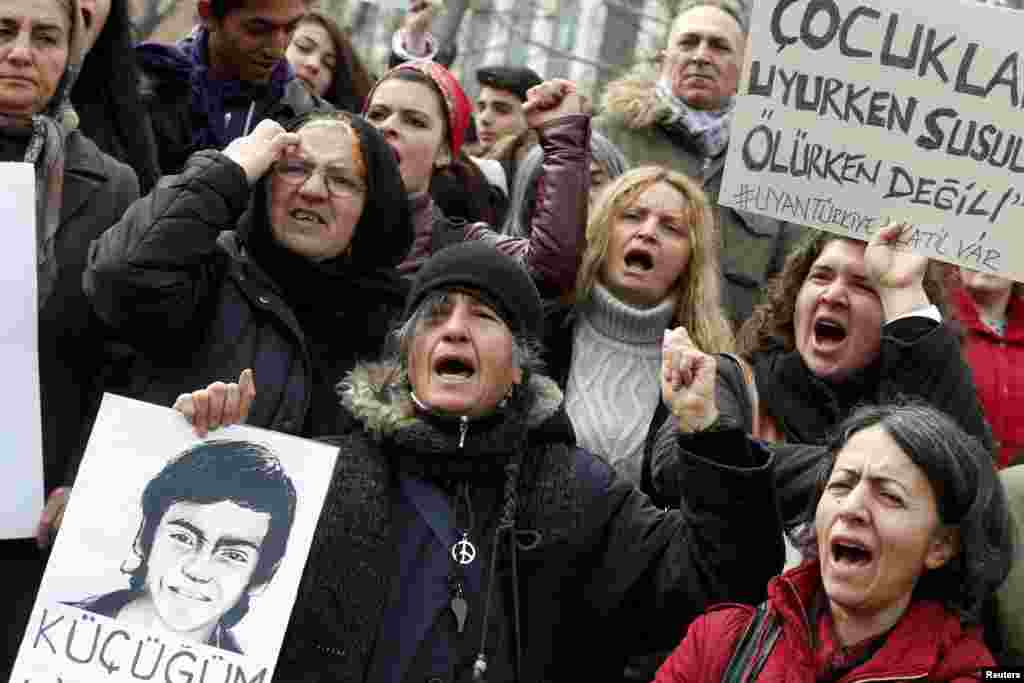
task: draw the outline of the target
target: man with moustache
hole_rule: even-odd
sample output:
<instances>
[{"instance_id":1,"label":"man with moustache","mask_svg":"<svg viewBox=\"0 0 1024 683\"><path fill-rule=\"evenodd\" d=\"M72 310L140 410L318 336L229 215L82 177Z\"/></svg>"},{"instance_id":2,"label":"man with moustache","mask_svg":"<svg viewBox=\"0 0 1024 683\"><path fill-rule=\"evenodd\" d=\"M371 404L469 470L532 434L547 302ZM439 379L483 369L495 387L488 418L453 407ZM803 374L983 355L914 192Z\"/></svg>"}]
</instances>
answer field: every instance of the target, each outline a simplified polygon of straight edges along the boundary
<instances>
[{"instance_id":1,"label":"man with moustache","mask_svg":"<svg viewBox=\"0 0 1024 683\"><path fill-rule=\"evenodd\" d=\"M222 149L233 140L249 134L262 119L270 118L282 123L310 111L331 108L326 102L308 92L296 78L284 55L293 31L309 8L312 0L198 0L197 9L202 23L188 36L174 45L143 43L136 48L140 69L140 95L150 113L161 172L165 175L180 173L189 154L202 149Z\"/></svg>"},{"instance_id":2,"label":"man with moustache","mask_svg":"<svg viewBox=\"0 0 1024 683\"><path fill-rule=\"evenodd\" d=\"M80 608L155 632L176 636L236 653L243 652L231 629L248 613L250 598L263 591L276 572L284 555L295 514L296 491L276 456L259 444L244 441L208 440L188 450L172 460L146 485L141 502L143 517L132 548L137 560L132 570L121 569L130 575L130 587L70 604Z\"/></svg>"},{"instance_id":3,"label":"man with moustache","mask_svg":"<svg viewBox=\"0 0 1024 683\"><path fill-rule=\"evenodd\" d=\"M672 26L657 75L642 69L608 85L602 100L602 112L593 125L613 141L634 165L661 164L700 180L716 209L722 237L722 288L724 305L735 325L749 317L769 278L780 271L789 249L799 236L799 227L775 219L717 205L728 144L733 99L736 95L747 35L747 14L735 0L683 0Z\"/></svg>"}]
</instances>

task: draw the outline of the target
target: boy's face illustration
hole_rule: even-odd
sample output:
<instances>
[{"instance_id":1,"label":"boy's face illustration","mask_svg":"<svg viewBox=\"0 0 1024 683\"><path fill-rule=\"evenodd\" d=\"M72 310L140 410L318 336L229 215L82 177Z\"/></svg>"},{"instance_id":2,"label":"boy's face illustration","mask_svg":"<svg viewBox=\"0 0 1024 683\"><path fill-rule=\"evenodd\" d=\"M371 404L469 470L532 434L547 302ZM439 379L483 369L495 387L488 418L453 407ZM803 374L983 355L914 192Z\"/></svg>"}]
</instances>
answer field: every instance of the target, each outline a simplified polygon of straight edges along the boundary
<instances>
[{"instance_id":1,"label":"boy's face illustration","mask_svg":"<svg viewBox=\"0 0 1024 683\"><path fill-rule=\"evenodd\" d=\"M178 502L169 507L157 527L148 561L145 589L160 619L168 629L205 641L222 617L237 604L245 592L251 589L250 582L258 563L263 542L269 528L270 514L244 508L228 500L210 504Z\"/></svg>"}]
</instances>

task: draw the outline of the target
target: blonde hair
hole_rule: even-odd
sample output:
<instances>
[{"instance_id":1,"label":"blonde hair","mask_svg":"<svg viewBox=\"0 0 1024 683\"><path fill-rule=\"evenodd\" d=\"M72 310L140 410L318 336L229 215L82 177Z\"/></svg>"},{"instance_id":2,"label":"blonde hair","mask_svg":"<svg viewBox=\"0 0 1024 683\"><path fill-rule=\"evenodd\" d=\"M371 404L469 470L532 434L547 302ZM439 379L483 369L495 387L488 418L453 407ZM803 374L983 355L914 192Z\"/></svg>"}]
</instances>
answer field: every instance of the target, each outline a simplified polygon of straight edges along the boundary
<instances>
[{"instance_id":1,"label":"blonde hair","mask_svg":"<svg viewBox=\"0 0 1024 683\"><path fill-rule=\"evenodd\" d=\"M612 181L603 189L592 207L586 233L586 244L578 274L574 298L577 303L589 299L607 256L611 231L622 215L644 191L660 182L675 188L686 200L685 221L689 227L690 255L689 261L675 288L676 306L673 325L685 327L694 343L705 353L733 352L735 345L732 329L721 308L719 258L719 237L710 203L698 184L683 174L658 166L645 166L630 170Z\"/></svg>"}]
</instances>

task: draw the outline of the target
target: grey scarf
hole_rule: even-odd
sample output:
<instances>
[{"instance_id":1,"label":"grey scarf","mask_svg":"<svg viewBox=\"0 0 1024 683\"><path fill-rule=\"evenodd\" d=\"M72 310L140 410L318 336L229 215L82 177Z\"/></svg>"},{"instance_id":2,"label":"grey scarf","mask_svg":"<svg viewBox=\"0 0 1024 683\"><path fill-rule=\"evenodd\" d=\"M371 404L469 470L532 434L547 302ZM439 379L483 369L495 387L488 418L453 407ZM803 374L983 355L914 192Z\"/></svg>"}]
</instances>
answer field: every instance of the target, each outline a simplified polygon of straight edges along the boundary
<instances>
[{"instance_id":1,"label":"grey scarf","mask_svg":"<svg viewBox=\"0 0 1024 683\"><path fill-rule=\"evenodd\" d=\"M34 165L36 181L36 214L37 276L38 308L42 309L52 293L57 277L58 268L55 252L55 238L59 225L63 190L66 131L52 118L45 115L35 115L30 118L18 117L0 114L0 129L14 129L29 130L29 141L23 161Z\"/></svg>"},{"instance_id":2,"label":"grey scarf","mask_svg":"<svg viewBox=\"0 0 1024 683\"><path fill-rule=\"evenodd\" d=\"M707 158L715 158L725 151L729 141L732 101L719 110L707 111L694 109L672 93L671 84L664 78L660 78L656 84L655 91L658 99L668 107L671 113L669 118L659 123L671 131L679 131L695 138Z\"/></svg>"}]
</instances>

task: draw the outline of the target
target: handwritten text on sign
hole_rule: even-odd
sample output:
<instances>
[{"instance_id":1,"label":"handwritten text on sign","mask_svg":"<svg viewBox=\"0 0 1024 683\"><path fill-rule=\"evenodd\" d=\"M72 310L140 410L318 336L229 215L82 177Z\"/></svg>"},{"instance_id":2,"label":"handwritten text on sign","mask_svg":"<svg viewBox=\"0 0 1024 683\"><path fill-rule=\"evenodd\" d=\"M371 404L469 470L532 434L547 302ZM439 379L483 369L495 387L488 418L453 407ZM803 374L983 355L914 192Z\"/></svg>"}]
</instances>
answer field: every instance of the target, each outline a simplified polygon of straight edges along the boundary
<instances>
[{"instance_id":1,"label":"handwritten text on sign","mask_svg":"<svg viewBox=\"0 0 1024 683\"><path fill-rule=\"evenodd\" d=\"M735 114L721 202L738 208L865 239L889 219L909 222L916 227L907 238L912 247L935 258L1024 280L1024 176L1024 59L1018 47L1024 14L950 0L763 0L755 5L746 67Z\"/></svg>"}]
</instances>

